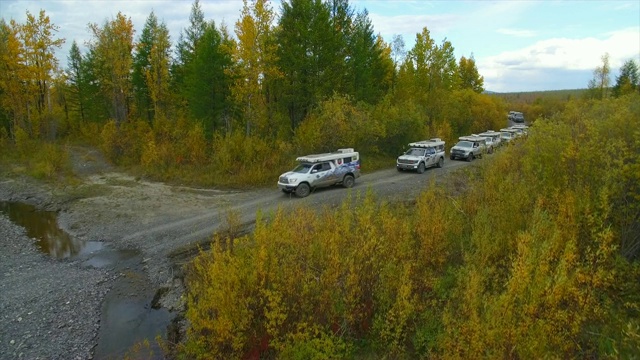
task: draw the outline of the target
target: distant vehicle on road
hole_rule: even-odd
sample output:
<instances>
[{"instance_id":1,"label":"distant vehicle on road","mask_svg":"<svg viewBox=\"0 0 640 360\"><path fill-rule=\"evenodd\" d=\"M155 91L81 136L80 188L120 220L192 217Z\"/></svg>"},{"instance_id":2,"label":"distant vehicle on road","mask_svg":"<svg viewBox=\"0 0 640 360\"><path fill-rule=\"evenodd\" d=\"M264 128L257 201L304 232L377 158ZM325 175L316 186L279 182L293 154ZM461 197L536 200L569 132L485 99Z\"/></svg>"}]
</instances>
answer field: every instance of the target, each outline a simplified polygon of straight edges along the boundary
<instances>
[{"instance_id":1,"label":"distant vehicle on road","mask_svg":"<svg viewBox=\"0 0 640 360\"><path fill-rule=\"evenodd\" d=\"M506 144L510 143L511 142L518 137L518 132L516 129L508 128L504 128L500 130L501 134L501 141Z\"/></svg>"},{"instance_id":2,"label":"distant vehicle on road","mask_svg":"<svg viewBox=\"0 0 640 360\"><path fill-rule=\"evenodd\" d=\"M509 128L517 130L520 135L524 135L524 136L528 135L528 131L529 127L525 125L521 124L517 124L519 125L514 125Z\"/></svg>"},{"instance_id":3,"label":"distant vehicle on road","mask_svg":"<svg viewBox=\"0 0 640 360\"><path fill-rule=\"evenodd\" d=\"M501 138L501 134L502 133L491 130L486 130L488 131L479 134L477 135L489 138L491 138L491 146L493 150L498 147L502 145Z\"/></svg>"},{"instance_id":4,"label":"distant vehicle on road","mask_svg":"<svg viewBox=\"0 0 640 360\"><path fill-rule=\"evenodd\" d=\"M508 115L508 120L509 120L516 123L523 123L526 121L522 112L512 111L510 111Z\"/></svg>"}]
</instances>

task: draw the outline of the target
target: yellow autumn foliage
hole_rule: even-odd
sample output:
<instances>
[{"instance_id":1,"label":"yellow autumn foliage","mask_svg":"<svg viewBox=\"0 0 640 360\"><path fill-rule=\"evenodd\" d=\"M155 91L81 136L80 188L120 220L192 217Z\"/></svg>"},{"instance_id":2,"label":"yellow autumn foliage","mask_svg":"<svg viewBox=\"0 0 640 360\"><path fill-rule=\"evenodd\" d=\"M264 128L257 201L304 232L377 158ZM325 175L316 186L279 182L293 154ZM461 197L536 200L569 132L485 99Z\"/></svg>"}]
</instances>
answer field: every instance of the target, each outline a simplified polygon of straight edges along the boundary
<instances>
[{"instance_id":1,"label":"yellow autumn foliage","mask_svg":"<svg viewBox=\"0 0 640 360\"><path fill-rule=\"evenodd\" d=\"M213 250L200 254L188 276L189 333L182 350L187 358L271 358L294 359L390 358L399 359L432 358L629 358L638 353L640 302L639 238L633 235L639 220L637 172L640 156L638 95L601 101L568 103L565 111L549 119L538 119L527 137L470 169L458 170L442 185L431 183L412 203L389 203L376 199L372 193L352 192L339 207L312 210L306 206L259 215L254 233L236 240L232 249L214 245Z\"/></svg>"}]
</instances>

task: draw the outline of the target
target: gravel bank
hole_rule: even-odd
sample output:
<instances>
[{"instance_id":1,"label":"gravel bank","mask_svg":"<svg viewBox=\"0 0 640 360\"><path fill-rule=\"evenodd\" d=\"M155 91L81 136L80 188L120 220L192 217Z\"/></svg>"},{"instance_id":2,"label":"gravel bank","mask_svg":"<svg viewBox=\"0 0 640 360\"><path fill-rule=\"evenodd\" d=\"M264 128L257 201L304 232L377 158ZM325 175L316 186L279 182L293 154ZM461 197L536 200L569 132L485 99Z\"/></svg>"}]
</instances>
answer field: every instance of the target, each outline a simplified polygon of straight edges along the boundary
<instances>
[{"instance_id":1,"label":"gravel bank","mask_svg":"<svg viewBox=\"0 0 640 360\"><path fill-rule=\"evenodd\" d=\"M55 260L37 250L34 239L28 238L23 228L15 225L5 216L0 213L0 359L91 359L99 328L101 302L108 290L108 284L111 277L107 270L83 267L77 262Z\"/></svg>"}]
</instances>

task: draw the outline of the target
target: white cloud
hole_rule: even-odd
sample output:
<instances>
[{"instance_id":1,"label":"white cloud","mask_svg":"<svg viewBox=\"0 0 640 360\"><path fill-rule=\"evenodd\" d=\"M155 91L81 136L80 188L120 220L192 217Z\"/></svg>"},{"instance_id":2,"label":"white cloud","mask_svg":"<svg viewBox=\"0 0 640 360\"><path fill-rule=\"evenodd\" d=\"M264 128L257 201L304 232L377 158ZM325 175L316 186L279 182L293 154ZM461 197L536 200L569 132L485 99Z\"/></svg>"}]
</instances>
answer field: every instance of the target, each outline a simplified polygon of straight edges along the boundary
<instances>
[{"instance_id":1,"label":"white cloud","mask_svg":"<svg viewBox=\"0 0 640 360\"><path fill-rule=\"evenodd\" d=\"M503 52L497 55L477 60L479 72L484 76L486 89L494 91L514 91L515 82L510 80L517 79L519 84L537 84L541 78L547 79L548 86L556 87L536 90L550 90L586 87L589 77L585 79L577 78L575 74L589 74L602 63L601 56L608 52L610 58L610 67L615 71L627 60L632 58L637 60L640 55L640 27L633 27L609 33L600 38L591 37L580 39L554 38L540 41L515 51ZM567 74L571 73L564 82L559 79L549 80L546 74L554 73L554 77L563 76L563 71Z\"/></svg>"},{"instance_id":2,"label":"white cloud","mask_svg":"<svg viewBox=\"0 0 640 360\"><path fill-rule=\"evenodd\" d=\"M415 40L416 34L421 33L423 28L427 27L431 34L438 33L444 33L458 21L459 17L451 14L447 15L407 15L387 16L374 13L368 15L375 27L375 32L381 34L388 42L394 34L401 34L405 40L411 41Z\"/></svg>"}]
</instances>

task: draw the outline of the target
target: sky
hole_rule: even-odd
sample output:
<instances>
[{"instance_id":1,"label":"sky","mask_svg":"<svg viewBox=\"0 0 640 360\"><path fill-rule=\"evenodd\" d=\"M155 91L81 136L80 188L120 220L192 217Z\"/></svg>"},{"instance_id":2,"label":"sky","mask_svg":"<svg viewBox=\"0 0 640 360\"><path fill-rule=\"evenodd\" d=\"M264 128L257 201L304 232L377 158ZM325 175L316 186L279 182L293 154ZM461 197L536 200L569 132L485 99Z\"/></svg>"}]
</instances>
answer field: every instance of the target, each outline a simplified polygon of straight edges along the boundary
<instances>
[{"instance_id":1,"label":"sky","mask_svg":"<svg viewBox=\"0 0 640 360\"><path fill-rule=\"evenodd\" d=\"M414 46L416 35L426 27L437 44L446 39L453 45L457 60L462 56L474 58L486 90L497 92L521 92L586 88L595 68L602 65L602 56L609 53L612 85L623 62L633 59L640 65L640 0L585 0L549 0L539 1L503 0L496 1L480 0L471 1L453 0L430 1L382 0L350 0L350 4L356 12L367 10L375 32L391 43L395 35L401 35L408 51ZM74 39L83 50L85 41L90 40L89 23L103 24L117 15L118 11L131 18L138 38L151 11L167 25L173 42L177 41L182 30L188 27L193 0L0 0L0 18L25 22L27 10L36 16L42 8L59 29L57 37L66 39L65 45L56 53L61 66L66 67L69 49ZM205 17L218 25L225 24L232 33L242 7L242 0L200 0ZM270 3L276 13L280 13L281 1L275 0Z\"/></svg>"}]
</instances>

